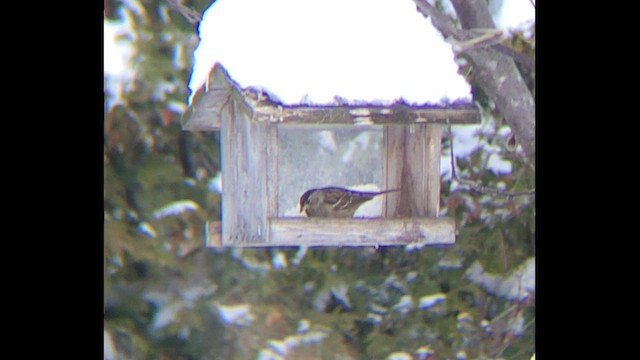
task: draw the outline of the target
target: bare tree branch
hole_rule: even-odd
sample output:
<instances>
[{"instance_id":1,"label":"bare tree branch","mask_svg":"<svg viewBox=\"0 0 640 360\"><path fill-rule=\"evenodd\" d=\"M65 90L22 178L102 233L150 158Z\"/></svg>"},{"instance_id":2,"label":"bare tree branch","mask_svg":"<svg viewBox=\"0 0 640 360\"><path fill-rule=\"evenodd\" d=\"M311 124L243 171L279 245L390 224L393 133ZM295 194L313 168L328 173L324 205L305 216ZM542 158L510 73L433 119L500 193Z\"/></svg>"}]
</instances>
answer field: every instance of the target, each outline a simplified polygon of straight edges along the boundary
<instances>
[{"instance_id":1,"label":"bare tree branch","mask_svg":"<svg viewBox=\"0 0 640 360\"><path fill-rule=\"evenodd\" d=\"M196 24L201 21L201 15L196 11L186 6L181 4L181 0L167 0L169 7L173 10L177 11L185 17L188 22L192 24Z\"/></svg>"},{"instance_id":2,"label":"bare tree branch","mask_svg":"<svg viewBox=\"0 0 640 360\"><path fill-rule=\"evenodd\" d=\"M514 60L527 67L528 69L533 70L535 69L535 61L530 57L523 53L517 51L509 47L502 44L495 44L490 47L496 50L514 59Z\"/></svg>"},{"instance_id":3,"label":"bare tree branch","mask_svg":"<svg viewBox=\"0 0 640 360\"><path fill-rule=\"evenodd\" d=\"M451 43L468 45L461 49L468 55L474 66L475 82L494 102L498 109L512 129L517 140L522 146L529 161L535 166L535 103L532 95L522 78L513 60L504 53L493 47L501 44L491 44L493 34L489 32L489 43L482 35L478 41L477 29L496 29L487 7L485 0L451 0L463 29L459 29L449 17L439 11L425 0L414 0L419 11L424 15L430 17L433 24Z\"/></svg>"},{"instance_id":4,"label":"bare tree branch","mask_svg":"<svg viewBox=\"0 0 640 360\"><path fill-rule=\"evenodd\" d=\"M474 29L466 33L466 35L471 35L477 37L473 37L468 40L459 41L455 39L449 39L449 41L454 47L454 51L458 52L464 52L474 48L479 48L492 46L500 42L500 39L502 35L502 31L497 29Z\"/></svg>"}]
</instances>

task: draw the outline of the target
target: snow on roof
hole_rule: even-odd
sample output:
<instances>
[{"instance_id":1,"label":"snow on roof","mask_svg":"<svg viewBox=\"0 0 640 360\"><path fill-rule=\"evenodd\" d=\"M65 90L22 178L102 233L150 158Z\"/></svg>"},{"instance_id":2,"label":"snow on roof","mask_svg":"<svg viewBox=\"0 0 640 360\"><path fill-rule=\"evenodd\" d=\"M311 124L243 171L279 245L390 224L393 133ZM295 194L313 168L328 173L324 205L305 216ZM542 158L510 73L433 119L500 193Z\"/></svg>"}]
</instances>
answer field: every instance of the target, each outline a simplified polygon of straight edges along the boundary
<instances>
[{"instance_id":1,"label":"snow on roof","mask_svg":"<svg viewBox=\"0 0 640 360\"><path fill-rule=\"evenodd\" d=\"M200 43L194 54L195 61L189 85L191 91L190 104L196 90L203 86L214 64L219 61L242 88L257 87L277 96L277 100L287 105L302 104L331 104L336 97L346 101L387 103L400 99L412 104L436 103L471 100L470 87L458 72L451 46L446 43L427 18L418 13L413 0L322 0L217 0L205 11L199 27Z\"/></svg>"}]
</instances>

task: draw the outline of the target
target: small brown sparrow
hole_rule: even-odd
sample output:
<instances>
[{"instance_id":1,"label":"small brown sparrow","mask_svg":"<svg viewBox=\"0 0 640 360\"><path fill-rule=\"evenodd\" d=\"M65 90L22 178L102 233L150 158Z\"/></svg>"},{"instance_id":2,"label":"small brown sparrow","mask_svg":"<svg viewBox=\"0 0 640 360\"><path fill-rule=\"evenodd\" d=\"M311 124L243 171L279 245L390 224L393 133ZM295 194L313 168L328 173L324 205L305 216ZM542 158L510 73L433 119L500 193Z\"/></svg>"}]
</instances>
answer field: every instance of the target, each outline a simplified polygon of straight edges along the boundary
<instances>
[{"instance_id":1,"label":"small brown sparrow","mask_svg":"<svg viewBox=\"0 0 640 360\"><path fill-rule=\"evenodd\" d=\"M352 218L358 207L378 195L401 190L397 189L375 192L360 192L338 187L327 187L318 189L310 189L303 194L300 199L300 213L305 212L308 217L343 218Z\"/></svg>"}]
</instances>

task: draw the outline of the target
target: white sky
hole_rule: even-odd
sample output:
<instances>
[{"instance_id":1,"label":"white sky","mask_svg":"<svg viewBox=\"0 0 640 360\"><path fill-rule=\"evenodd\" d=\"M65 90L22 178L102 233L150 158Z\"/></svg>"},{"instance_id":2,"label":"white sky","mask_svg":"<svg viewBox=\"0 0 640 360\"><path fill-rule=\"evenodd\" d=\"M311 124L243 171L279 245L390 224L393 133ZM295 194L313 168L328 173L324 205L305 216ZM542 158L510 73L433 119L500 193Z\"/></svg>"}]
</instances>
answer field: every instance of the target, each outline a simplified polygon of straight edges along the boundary
<instances>
[{"instance_id":1,"label":"white sky","mask_svg":"<svg viewBox=\"0 0 640 360\"><path fill-rule=\"evenodd\" d=\"M535 20L535 9L531 2L533 0L503 0L503 4L501 9L496 15L494 21L498 28L506 29L519 28L522 24L527 24ZM533 1L534 5L535 1Z\"/></svg>"}]
</instances>

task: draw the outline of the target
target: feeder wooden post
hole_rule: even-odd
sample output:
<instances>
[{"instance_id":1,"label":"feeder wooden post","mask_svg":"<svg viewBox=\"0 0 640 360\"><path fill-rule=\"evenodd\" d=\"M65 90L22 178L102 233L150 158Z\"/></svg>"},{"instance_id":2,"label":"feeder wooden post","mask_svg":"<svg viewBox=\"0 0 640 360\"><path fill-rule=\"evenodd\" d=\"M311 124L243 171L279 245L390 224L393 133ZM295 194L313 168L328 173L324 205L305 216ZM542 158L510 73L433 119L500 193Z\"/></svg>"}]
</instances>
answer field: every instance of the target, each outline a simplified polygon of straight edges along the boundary
<instances>
[{"instance_id":1,"label":"feeder wooden post","mask_svg":"<svg viewBox=\"0 0 640 360\"><path fill-rule=\"evenodd\" d=\"M383 171L387 182L386 189L402 189L398 196L387 196L386 213L388 217L439 217L440 189L440 163L441 141L441 126L436 124L412 124L407 126L386 126L384 134L387 157Z\"/></svg>"}]
</instances>

